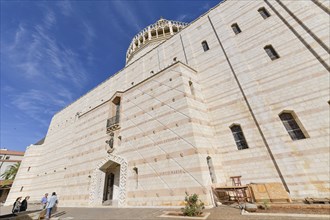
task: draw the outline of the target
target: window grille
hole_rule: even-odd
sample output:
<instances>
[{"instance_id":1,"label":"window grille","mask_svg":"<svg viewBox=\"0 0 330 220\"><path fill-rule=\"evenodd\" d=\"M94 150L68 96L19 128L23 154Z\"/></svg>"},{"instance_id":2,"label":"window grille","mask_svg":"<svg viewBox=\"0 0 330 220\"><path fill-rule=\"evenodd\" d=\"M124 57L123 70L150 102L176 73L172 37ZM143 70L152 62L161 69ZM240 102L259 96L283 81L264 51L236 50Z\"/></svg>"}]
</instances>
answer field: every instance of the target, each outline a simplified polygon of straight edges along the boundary
<instances>
[{"instance_id":1,"label":"window grille","mask_svg":"<svg viewBox=\"0 0 330 220\"><path fill-rule=\"evenodd\" d=\"M305 139L306 137L302 131L296 120L292 114L290 113L281 113L279 116L283 124L290 136L292 140L296 140Z\"/></svg>"},{"instance_id":2,"label":"window grille","mask_svg":"<svg viewBox=\"0 0 330 220\"><path fill-rule=\"evenodd\" d=\"M202 45L204 52L209 50L209 47L207 41L203 41L202 44Z\"/></svg>"},{"instance_id":3,"label":"window grille","mask_svg":"<svg viewBox=\"0 0 330 220\"><path fill-rule=\"evenodd\" d=\"M270 17L270 13L263 7L259 9L258 10L258 11L263 18L266 19L269 17Z\"/></svg>"},{"instance_id":4,"label":"window grille","mask_svg":"<svg viewBox=\"0 0 330 220\"><path fill-rule=\"evenodd\" d=\"M271 45L268 45L264 47L264 49L269 57L270 57L271 60L275 60L279 58L279 56L277 52L275 50Z\"/></svg>"},{"instance_id":5,"label":"window grille","mask_svg":"<svg viewBox=\"0 0 330 220\"><path fill-rule=\"evenodd\" d=\"M247 149L248 148L248 144L247 143L244 135L240 125L234 125L230 128L231 130L233 135L238 149L239 150Z\"/></svg>"},{"instance_id":6,"label":"window grille","mask_svg":"<svg viewBox=\"0 0 330 220\"><path fill-rule=\"evenodd\" d=\"M236 35L242 32L237 23L233 24L231 26L233 30Z\"/></svg>"}]
</instances>

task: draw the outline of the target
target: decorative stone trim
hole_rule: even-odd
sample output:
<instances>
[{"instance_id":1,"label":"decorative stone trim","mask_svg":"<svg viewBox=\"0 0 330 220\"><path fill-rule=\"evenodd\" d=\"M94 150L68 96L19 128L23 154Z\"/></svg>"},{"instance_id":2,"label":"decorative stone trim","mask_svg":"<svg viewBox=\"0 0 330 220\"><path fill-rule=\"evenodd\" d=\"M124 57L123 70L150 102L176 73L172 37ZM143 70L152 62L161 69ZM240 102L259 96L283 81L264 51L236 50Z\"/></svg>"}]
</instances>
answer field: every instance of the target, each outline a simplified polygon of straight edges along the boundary
<instances>
[{"instance_id":1,"label":"decorative stone trim","mask_svg":"<svg viewBox=\"0 0 330 220\"><path fill-rule=\"evenodd\" d=\"M127 175L127 171L128 165L127 161L123 158L117 155L111 154L109 154L99 163L95 169L92 174L90 190L89 195L89 205L92 206L97 206L102 205L103 192L105 177L105 173L99 169L109 161L112 161L117 163L120 164L120 171L119 192L119 197L118 206L121 207L126 206L126 195Z\"/></svg>"}]
</instances>

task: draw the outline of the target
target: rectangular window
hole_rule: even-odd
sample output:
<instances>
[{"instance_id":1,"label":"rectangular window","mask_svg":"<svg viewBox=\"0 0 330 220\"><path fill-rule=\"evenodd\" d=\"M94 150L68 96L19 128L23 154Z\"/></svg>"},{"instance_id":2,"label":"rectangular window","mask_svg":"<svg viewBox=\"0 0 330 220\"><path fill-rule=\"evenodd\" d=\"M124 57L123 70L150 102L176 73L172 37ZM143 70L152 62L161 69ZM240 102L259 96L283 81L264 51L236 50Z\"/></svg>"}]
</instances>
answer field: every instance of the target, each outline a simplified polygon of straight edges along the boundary
<instances>
[{"instance_id":1,"label":"rectangular window","mask_svg":"<svg viewBox=\"0 0 330 220\"><path fill-rule=\"evenodd\" d=\"M266 19L269 17L270 17L270 13L263 7L261 8L259 8L258 11L263 18Z\"/></svg>"},{"instance_id":2,"label":"rectangular window","mask_svg":"<svg viewBox=\"0 0 330 220\"><path fill-rule=\"evenodd\" d=\"M238 150L246 149L248 148L248 144L247 143L244 135L240 125L232 125L234 126L230 126L232 127L230 128L234 137Z\"/></svg>"},{"instance_id":3,"label":"rectangular window","mask_svg":"<svg viewBox=\"0 0 330 220\"><path fill-rule=\"evenodd\" d=\"M209 50L209 47L207 41L203 41L202 44L202 45L204 52Z\"/></svg>"},{"instance_id":4,"label":"rectangular window","mask_svg":"<svg viewBox=\"0 0 330 220\"><path fill-rule=\"evenodd\" d=\"M268 45L264 47L264 49L269 57L270 57L271 60L275 60L279 58L280 57L272 46L273 45Z\"/></svg>"},{"instance_id":5,"label":"rectangular window","mask_svg":"<svg viewBox=\"0 0 330 220\"><path fill-rule=\"evenodd\" d=\"M292 140L296 140L305 139L306 137L299 126L294 117L291 113L281 113L279 116L283 124L290 136Z\"/></svg>"},{"instance_id":6,"label":"rectangular window","mask_svg":"<svg viewBox=\"0 0 330 220\"><path fill-rule=\"evenodd\" d=\"M240 33L241 33L241 29L239 27L237 23L233 24L231 26L233 30L236 35Z\"/></svg>"}]
</instances>

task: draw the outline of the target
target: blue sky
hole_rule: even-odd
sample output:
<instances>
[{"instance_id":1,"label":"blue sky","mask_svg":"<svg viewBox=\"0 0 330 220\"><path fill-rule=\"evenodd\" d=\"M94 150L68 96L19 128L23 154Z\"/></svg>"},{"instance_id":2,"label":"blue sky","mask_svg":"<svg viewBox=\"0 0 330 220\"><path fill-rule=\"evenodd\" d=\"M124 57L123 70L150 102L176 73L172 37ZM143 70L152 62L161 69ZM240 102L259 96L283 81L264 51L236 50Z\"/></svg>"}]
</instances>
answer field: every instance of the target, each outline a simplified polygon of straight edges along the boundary
<instances>
[{"instance_id":1,"label":"blue sky","mask_svg":"<svg viewBox=\"0 0 330 220\"><path fill-rule=\"evenodd\" d=\"M166 19L190 22L217 4L221 0L196 0L184 1L168 0L130 1L119 0L115 1L1 1L1 31L0 47L1 69L1 133L0 148L24 151L27 146L36 142L45 136L51 119L54 114L124 67L126 51L133 36L150 24L154 23L162 16Z\"/></svg>"}]
</instances>

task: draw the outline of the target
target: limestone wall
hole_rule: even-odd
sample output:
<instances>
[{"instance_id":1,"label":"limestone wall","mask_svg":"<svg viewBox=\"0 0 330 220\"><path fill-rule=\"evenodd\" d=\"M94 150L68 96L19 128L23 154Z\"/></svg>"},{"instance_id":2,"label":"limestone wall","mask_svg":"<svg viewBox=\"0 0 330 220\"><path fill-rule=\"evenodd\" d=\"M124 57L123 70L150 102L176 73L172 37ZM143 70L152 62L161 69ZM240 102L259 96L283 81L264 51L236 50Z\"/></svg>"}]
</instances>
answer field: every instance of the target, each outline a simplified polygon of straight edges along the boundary
<instances>
[{"instance_id":1,"label":"limestone wall","mask_svg":"<svg viewBox=\"0 0 330 220\"><path fill-rule=\"evenodd\" d=\"M121 128L116 134L114 153L127 161L127 175L125 205L182 205L185 191L199 193L206 204L212 204L208 191L212 183L206 161L207 156L211 157L215 172L215 182L222 185L230 184L230 176L242 175L242 183L282 182L288 186L291 198L318 197L329 197L329 56L327 49L329 42L328 16L323 9L310 1L241 1L227 0L193 22L179 33L132 62L122 70L55 115L50 124L44 145L32 146L28 149L6 204L10 206L18 195L31 195L31 200L38 199L46 192L56 191L63 206L86 206L92 204L99 204L103 189L95 185L105 182L101 174L94 175L102 161L109 160L106 141L109 137L106 131L106 120L111 116L110 99L117 91L123 91ZM294 111L309 136L305 139L293 141L285 129L278 115L285 110ZM241 124L249 149L238 150L230 129L231 124ZM267 45L272 45L280 56L277 60L270 60L263 47ZM265 6L271 16L264 20L257 10ZM236 36L230 26L236 22L243 31ZM210 49L204 53L201 42L206 40ZM138 185L133 170L134 166L139 169ZM189 80L194 87L192 92ZM27 166L32 167L27 173Z\"/></svg>"}]
</instances>

